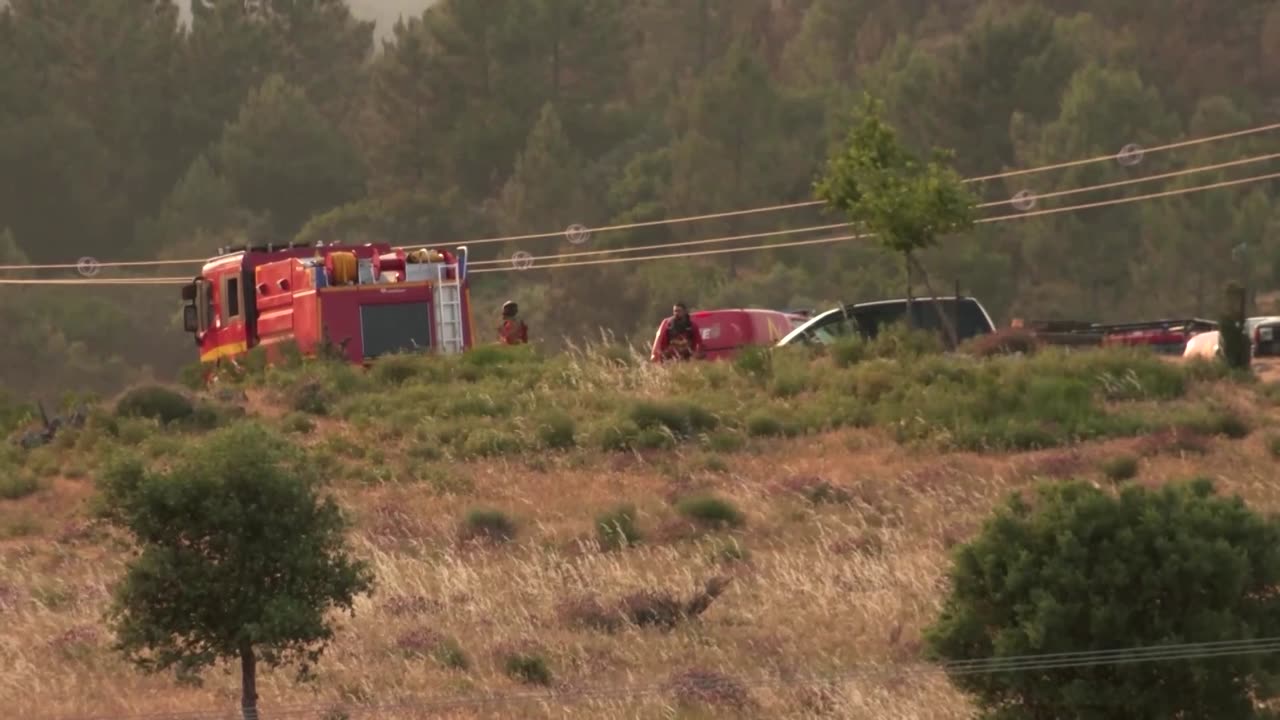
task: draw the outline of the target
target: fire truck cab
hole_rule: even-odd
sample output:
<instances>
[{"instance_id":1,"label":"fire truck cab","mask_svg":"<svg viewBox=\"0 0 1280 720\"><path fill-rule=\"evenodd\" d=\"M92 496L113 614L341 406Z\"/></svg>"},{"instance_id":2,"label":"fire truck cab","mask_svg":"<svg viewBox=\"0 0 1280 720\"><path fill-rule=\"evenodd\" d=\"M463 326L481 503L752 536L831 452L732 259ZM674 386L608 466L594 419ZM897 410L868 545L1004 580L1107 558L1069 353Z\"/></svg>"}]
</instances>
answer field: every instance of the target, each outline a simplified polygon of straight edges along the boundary
<instances>
[{"instance_id":1,"label":"fire truck cab","mask_svg":"<svg viewBox=\"0 0 1280 720\"><path fill-rule=\"evenodd\" d=\"M298 245L227 248L204 264L201 274L182 289L185 329L193 334L202 362L208 363L236 357L259 345L266 347L271 358L280 343L293 342L303 354L314 354L322 344L331 344L353 363L365 363L384 354L402 351L457 353L472 347L472 329L465 246L452 251L426 248L408 251L393 248L387 243L356 245Z\"/></svg>"}]
</instances>

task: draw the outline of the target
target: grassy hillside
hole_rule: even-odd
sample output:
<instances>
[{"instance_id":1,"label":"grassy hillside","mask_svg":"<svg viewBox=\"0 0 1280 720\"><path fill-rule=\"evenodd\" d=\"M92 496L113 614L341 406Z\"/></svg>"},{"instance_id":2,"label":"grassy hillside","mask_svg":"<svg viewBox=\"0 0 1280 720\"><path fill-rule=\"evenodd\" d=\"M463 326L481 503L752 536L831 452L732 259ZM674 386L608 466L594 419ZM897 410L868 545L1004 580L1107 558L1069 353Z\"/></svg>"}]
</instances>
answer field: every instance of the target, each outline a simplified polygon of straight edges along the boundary
<instances>
[{"instance_id":1,"label":"grassy hillside","mask_svg":"<svg viewBox=\"0 0 1280 720\"><path fill-rule=\"evenodd\" d=\"M335 708L371 704L394 706L351 717L673 717L783 717L966 718L970 710L941 676L900 665L918 661L920 629L932 620L945 584L948 548L972 535L990 509L1010 492L1067 477L1152 484L1206 474L1261 508L1280 509L1275 483L1277 387L1206 364L1184 364L1133 352L1042 352L1027 356L942 356L919 338L898 333L871 345L849 344L824 355L752 353L735 362L656 369L622 348L599 348L545 360L522 350L481 349L459 359L392 358L367 372L321 361L255 369L187 402L149 388L91 409L86 424L31 452L6 445L0 460L0 612L8 629L0 643L0 699L19 716L148 713L236 707L236 675L212 674L200 689L140 674L114 656L101 617L127 547L94 519L93 478L122 451L164 463L222 424L255 420L292 436L331 478L333 490L357 519L356 549L376 567L378 588L343 626L313 686L297 685L286 672L260 679L264 711L279 705L317 707L308 717L347 717ZM428 714L421 704L490 693L517 694L527 699ZM644 687L643 695L585 693L618 685ZM550 689L564 693L551 703L526 695Z\"/></svg>"}]
</instances>

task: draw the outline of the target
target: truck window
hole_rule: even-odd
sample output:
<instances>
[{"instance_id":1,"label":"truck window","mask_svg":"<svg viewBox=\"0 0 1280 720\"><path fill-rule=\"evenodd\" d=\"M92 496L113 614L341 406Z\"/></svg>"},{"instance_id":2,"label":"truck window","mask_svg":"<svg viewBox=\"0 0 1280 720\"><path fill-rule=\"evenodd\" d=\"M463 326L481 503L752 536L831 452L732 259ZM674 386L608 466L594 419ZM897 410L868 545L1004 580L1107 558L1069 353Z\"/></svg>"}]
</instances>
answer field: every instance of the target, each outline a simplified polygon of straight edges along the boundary
<instances>
[{"instance_id":1,"label":"truck window","mask_svg":"<svg viewBox=\"0 0 1280 720\"><path fill-rule=\"evenodd\" d=\"M907 302L903 301L861 307L856 310L859 320L869 337L875 337L882 328L906 321ZM955 300L932 300L928 298L916 298L911 303L913 324L916 329L942 331L935 304L940 306L949 319L955 321L957 308ZM959 318L955 324L958 338L962 340L990 332L992 329L977 303L970 299L963 299L959 304Z\"/></svg>"},{"instance_id":2,"label":"truck window","mask_svg":"<svg viewBox=\"0 0 1280 720\"><path fill-rule=\"evenodd\" d=\"M214 314L213 296L209 282L203 279L196 281L196 293L197 323L199 332L206 332L211 327Z\"/></svg>"},{"instance_id":3,"label":"truck window","mask_svg":"<svg viewBox=\"0 0 1280 720\"><path fill-rule=\"evenodd\" d=\"M241 301L239 278L233 275L223 277L222 297L223 317L223 322L229 322L239 317Z\"/></svg>"},{"instance_id":4,"label":"truck window","mask_svg":"<svg viewBox=\"0 0 1280 720\"><path fill-rule=\"evenodd\" d=\"M807 331L812 338L822 344L831 344L842 338L859 333L859 322L852 316L848 316L840 312L835 312L815 324Z\"/></svg>"}]
</instances>

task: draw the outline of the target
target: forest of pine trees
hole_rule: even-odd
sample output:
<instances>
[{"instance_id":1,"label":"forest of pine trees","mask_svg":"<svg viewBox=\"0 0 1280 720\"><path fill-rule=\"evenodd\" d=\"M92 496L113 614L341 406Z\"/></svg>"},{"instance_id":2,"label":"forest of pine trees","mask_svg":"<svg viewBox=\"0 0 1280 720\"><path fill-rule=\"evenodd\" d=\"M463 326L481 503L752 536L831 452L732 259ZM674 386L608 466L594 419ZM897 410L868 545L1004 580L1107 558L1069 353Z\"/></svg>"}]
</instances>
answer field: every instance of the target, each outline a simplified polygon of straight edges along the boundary
<instances>
[{"instance_id":1,"label":"forest of pine trees","mask_svg":"<svg viewBox=\"0 0 1280 720\"><path fill-rule=\"evenodd\" d=\"M374 24L354 18L345 0L196 0L187 23L172 0L10 0L0 15L0 264L199 257L235 240L339 239L450 243L477 237L636 221L812 199L812 182L864 91L883 99L890 119L912 145L951 147L965 176L1097 155L1266 123L1280 112L1280 4L1267 0L1192 0L1135 3L1085 0L441 0L375 41ZM1001 322L1015 316L1101 319L1214 313L1223 282L1239 279L1256 291L1280 285L1280 214L1272 205L1276 185L1260 185L986 226L928 252L933 274L980 297ZM869 244L850 243L700 258L485 275L475 283L479 323L506 298L518 299L537 338L646 337L675 298L697 307L744 304L797 307L902 294L906 281L898 260ZM31 287L1 288L0 384L29 393L112 388L145 372L168 374L195 355L180 329L176 287ZM1274 135L1149 156L1136 169L1103 163L979 186L984 200L1002 200L1023 189L1045 192L1268 152ZM519 245L535 254L644 244L839 222L812 208L595 235L584 248L555 237ZM1071 199L1085 201L1265 172L1257 165ZM518 249L514 244L476 248L477 258L504 257ZM182 276L195 268L165 268L155 273Z\"/></svg>"}]
</instances>

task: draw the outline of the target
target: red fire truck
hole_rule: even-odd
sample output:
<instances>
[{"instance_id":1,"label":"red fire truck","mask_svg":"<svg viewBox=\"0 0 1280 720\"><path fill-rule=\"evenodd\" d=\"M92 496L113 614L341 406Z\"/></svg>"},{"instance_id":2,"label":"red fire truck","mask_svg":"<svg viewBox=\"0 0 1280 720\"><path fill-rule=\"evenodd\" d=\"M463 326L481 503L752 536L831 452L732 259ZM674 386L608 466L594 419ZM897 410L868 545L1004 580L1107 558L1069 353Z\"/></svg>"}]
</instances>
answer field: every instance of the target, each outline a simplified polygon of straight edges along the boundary
<instances>
[{"instance_id":1,"label":"red fire truck","mask_svg":"<svg viewBox=\"0 0 1280 720\"><path fill-rule=\"evenodd\" d=\"M456 353L470 348L473 341L465 246L451 251L428 248L407 251L393 248L387 243L356 245L298 245L227 248L205 263L200 275L182 289L185 329L193 334L203 362L209 363L236 357L259 345L268 348L269 357L275 355L272 346L291 341L305 354L314 354L323 343L339 349L349 361L363 364L382 355L400 351Z\"/></svg>"}]
</instances>

